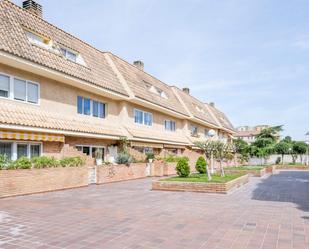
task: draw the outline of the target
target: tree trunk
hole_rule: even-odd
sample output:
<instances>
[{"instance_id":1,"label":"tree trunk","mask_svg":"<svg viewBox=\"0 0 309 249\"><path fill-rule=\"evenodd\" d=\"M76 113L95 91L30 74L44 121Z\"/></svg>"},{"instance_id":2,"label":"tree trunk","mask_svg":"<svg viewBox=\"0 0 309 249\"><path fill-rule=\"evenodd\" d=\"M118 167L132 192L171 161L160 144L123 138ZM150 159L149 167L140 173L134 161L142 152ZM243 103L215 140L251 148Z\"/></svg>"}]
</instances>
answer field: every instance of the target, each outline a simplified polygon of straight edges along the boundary
<instances>
[{"instance_id":1,"label":"tree trunk","mask_svg":"<svg viewBox=\"0 0 309 249\"><path fill-rule=\"evenodd\" d=\"M222 165L222 160L220 160L220 167L221 173L221 177L225 177L225 174L224 169Z\"/></svg>"},{"instance_id":2,"label":"tree trunk","mask_svg":"<svg viewBox=\"0 0 309 249\"><path fill-rule=\"evenodd\" d=\"M214 162L213 153L211 153L211 159L210 157L211 167L211 174L214 174Z\"/></svg>"},{"instance_id":3,"label":"tree trunk","mask_svg":"<svg viewBox=\"0 0 309 249\"><path fill-rule=\"evenodd\" d=\"M284 163L284 154L282 154L282 166Z\"/></svg>"},{"instance_id":4,"label":"tree trunk","mask_svg":"<svg viewBox=\"0 0 309 249\"><path fill-rule=\"evenodd\" d=\"M210 170L208 164L206 164L206 168L208 179L208 181L211 181L212 179L210 172ZM207 158L207 157L206 156L206 158Z\"/></svg>"}]
</instances>

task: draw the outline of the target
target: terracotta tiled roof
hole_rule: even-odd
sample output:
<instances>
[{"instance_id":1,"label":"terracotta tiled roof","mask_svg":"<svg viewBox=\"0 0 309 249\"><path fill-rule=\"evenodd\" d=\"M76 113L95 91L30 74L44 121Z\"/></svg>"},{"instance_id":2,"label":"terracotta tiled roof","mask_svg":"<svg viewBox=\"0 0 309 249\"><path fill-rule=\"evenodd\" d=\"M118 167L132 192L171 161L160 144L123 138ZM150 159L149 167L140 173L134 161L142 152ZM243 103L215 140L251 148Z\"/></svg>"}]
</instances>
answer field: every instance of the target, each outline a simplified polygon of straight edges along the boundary
<instances>
[{"instance_id":1,"label":"terracotta tiled roof","mask_svg":"<svg viewBox=\"0 0 309 249\"><path fill-rule=\"evenodd\" d=\"M178 88L174 87L174 89L179 97L180 97L182 101L186 106L188 110L194 117L202 120L212 124L216 126L218 125L216 121L212 116L208 109L205 107L204 103L203 103L194 97L184 92Z\"/></svg>"},{"instance_id":2,"label":"terracotta tiled roof","mask_svg":"<svg viewBox=\"0 0 309 249\"><path fill-rule=\"evenodd\" d=\"M235 131L235 129L232 124L224 113L219 110L215 107L212 106L208 104L204 104L208 106L208 107L216 117L216 119L220 122L221 126L232 131Z\"/></svg>"},{"instance_id":3,"label":"terracotta tiled roof","mask_svg":"<svg viewBox=\"0 0 309 249\"><path fill-rule=\"evenodd\" d=\"M244 137L255 136L261 133L259 132L261 131L253 130L247 130L245 131L237 131L237 133L233 136L238 137Z\"/></svg>"},{"instance_id":4,"label":"terracotta tiled roof","mask_svg":"<svg viewBox=\"0 0 309 249\"><path fill-rule=\"evenodd\" d=\"M0 3L0 50L4 51L17 56L69 75L86 81L93 84L124 95L128 95L121 84L113 71L108 64L104 56L104 53L92 47L84 42L73 36L52 25L40 18L14 4L7 0L2 0ZM50 39L55 43L56 47L61 45L80 53L86 64L86 66L68 60L61 55L54 52L39 47L30 43L25 32L25 28L33 31Z\"/></svg>"},{"instance_id":5,"label":"terracotta tiled roof","mask_svg":"<svg viewBox=\"0 0 309 249\"><path fill-rule=\"evenodd\" d=\"M118 69L123 76L125 80L135 96L142 99L164 107L168 109L172 110L185 115L189 115L188 114L183 107L171 89L171 87L152 76L141 70L137 68L133 65L129 63L110 53L109 54ZM161 90L166 94L167 98L163 98L156 94L149 91L149 86L153 86Z\"/></svg>"},{"instance_id":6,"label":"terracotta tiled roof","mask_svg":"<svg viewBox=\"0 0 309 249\"><path fill-rule=\"evenodd\" d=\"M14 103L5 102L3 101L0 106L0 123L5 124L17 125L38 128L52 129L75 132L79 132L95 134L104 135L124 136L127 134L117 124L110 126L106 125L102 119L87 117L80 115L80 117L72 116L57 115L57 114L41 110L40 107L29 105L17 105ZM89 118L92 118L91 122L89 122Z\"/></svg>"}]
</instances>

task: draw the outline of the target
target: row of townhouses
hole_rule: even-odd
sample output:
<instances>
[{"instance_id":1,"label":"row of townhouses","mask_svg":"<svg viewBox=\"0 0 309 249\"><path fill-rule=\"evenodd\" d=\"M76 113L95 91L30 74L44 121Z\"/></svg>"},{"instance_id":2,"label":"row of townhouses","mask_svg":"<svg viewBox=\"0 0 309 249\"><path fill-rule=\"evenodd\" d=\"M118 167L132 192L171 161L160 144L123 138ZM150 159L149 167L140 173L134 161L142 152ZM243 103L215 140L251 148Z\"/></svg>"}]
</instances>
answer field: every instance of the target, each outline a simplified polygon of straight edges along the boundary
<instances>
[{"instance_id":1,"label":"row of townhouses","mask_svg":"<svg viewBox=\"0 0 309 249\"><path fill-rule=\"evenodd\" d=\"M102 160L113 161L117 155L117 146L120 139L126 137L130 144L130 152L138 156L150 151L162 155L167 153L181 154L195 150L194 141L204 141L214 134L213 139L230 140L235 131L227 117L212 104L204 103L190 95L189 88L181 89L167 84L144 71L143 62L137 61L131 64L110 52L103 52L42 19L42 7L32 0L24 1L22 8L7 0L0 0L0 154L6 154L13 160L23 156L32 157L42 155L61 157L74 154L85 154L94 159L95 151L102 150Z\"/></svg>"}]
</instances>

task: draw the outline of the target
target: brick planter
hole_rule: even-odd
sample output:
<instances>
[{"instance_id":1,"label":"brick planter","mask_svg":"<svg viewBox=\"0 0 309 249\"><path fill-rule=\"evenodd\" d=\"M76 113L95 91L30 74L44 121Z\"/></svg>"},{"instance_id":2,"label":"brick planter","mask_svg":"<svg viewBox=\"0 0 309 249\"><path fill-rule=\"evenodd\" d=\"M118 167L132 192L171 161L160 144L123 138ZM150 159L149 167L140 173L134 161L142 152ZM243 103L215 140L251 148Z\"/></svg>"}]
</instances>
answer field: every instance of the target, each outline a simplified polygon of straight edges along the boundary
<instances>
[{"instance_id":1,"label":"brick planter","mask_svg":"<svg viewBox=\"0 0 309 249\"><path fill-rule=\"evenodd\" d=\"M213 183L191 182L177 182L161 181L157 180L152 182L152 190L176 191L200 192L228 194L230 191L239 187L247 183L249 179L249 175L244 175L231 181L226 183Z\"/></svg>"},{"instance_id":2,"label":"brick planter","mask_svg":"<svg viewBox=\"0 0 309 249\"><path fill-rule=\"evenodd\" d=\"M37 193L65 189L79 187L88 185L88 167L72 167L70 168L57 168L35 169L7 170L0 170L0 198L3 197L22 195Z\"/></svg>"},{"instance_id":3,"label":"brick planter","mask_svg":"<svg viewBox=\"0 0 309 249\"><path fill-rule=\"evenodd\" d=\"M260 170L240 170L230 169L226 169L224 170L226 174L247 174L251 176L260 177L261 177L266 174L266 169L264 168Z\"/></svg>"},{"instance_id":4,"label":"brick planter","mask_svg":"<svg viewBox=\"0 0 309 249\"><path fill-rule=\"evenodd\" d=\"M274 165L270 166L268 166L264 169L266 169L266 173L273 174L274 174L276 170L276 166Z\"/></svg>"},{"instance_id":5,"label":"brick planter","mask_svg":"<svg viewBox=\"0 0 309 249\"><path fill-rule=\"evenodd\" d=\"M299 165L275 165L274 167L279 170L281 169L288 170L309 170L309 166Z\"/></svg>"},{"instance_id":6,"label":"brick planter","mask_svg":"<svg viewBox=\"0 0 309 249\"><path fill-rule=\"evenodd\" d=\"M101 166L97 166L97 184L109 183L114 182L130 180L142 178L147 177L147 164L145 163L134 163L129 166L125 165L117 165Z\"/></svg>"}]
</instances>

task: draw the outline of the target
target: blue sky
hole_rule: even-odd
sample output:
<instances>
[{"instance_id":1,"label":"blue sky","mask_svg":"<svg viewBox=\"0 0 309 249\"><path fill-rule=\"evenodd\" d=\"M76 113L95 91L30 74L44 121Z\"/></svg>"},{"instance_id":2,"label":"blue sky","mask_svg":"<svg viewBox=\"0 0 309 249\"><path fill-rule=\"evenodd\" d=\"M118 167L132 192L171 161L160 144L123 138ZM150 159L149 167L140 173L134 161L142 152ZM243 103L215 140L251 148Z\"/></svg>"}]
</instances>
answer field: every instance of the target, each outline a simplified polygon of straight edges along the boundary
<instances>
[{"instance_id":1,"label":"blue sky","mask_svg":"<svg viewBox=\"0 0 309 249\"><path fill-rule=\"evenodd\" d=\"M304 135L309 129L309 0L303 0L189 0L65 0L39 0L43 6L45 19L104 51L111 51L130 62L139 59L144 61L146 71L169 84L190 88L193 95L206 102L215 102L218 108L225 112L235 126L264 124L277 125L284 125L284 135L290 135L297 139L305 139ZM20 5L22 1L16 0L14 2Z\"/></svg>"}]
</instances>

